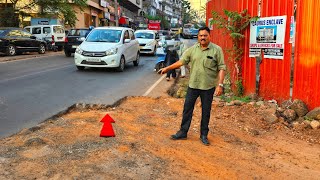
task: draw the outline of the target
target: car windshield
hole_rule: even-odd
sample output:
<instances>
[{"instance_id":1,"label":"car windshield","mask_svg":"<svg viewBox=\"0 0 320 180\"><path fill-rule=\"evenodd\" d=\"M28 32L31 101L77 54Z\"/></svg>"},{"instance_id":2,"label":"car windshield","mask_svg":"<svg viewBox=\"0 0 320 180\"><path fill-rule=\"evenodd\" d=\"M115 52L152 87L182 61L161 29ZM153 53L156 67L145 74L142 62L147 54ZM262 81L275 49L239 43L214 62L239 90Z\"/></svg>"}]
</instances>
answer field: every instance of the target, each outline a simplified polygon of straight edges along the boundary
<instances>
[{"instance_id":1,"label":"car windshield","mask_svg":"<svg viewBox=\"0 0 320 180\"><path fill-rule=\"evenodd\" d=\"M116 43L120 42L121 35L122 31L121 30L103 29L94 29L88 36L86 41L89 42L107 42Z\"/></svg>"},{"instance_id":2,"label":"car windshield","mask_svg":"<svg viewBox=\"0 0 320 180\"><path fill-rule=\"evenodd\" d=\"M145 33L139 32L141 33L135 33L135 37L137 38L146 39L154 39L154 34L150 33Z\"/></svg>"},{"instance_id":3,"label":"car windshield","mask_svg":"<svg viewBox=\"0 0 320 180\"><path fill-rule=\"evenodd\" d=\"M68 35L69 36L76 36L85 37L85 36L89 30L85 29L74 29L70 30L70 31Z\"/></svg>"},{"instance_id":4,"label":"car windshield","mask_svg":"<svg viewBox=\"0 0 320 180\"><path fill-rule=\"evenodd\" d=\"M1 30L0 28L0 36L4 36L6 32L6 30Z\"/></svg>"},{"instance_id":5,"label":"car windshield","mask_svg":"<svg viewBox=\"0 0 320 180\"><path fill-rule=\"evenodd\" d=\"M56 33L65 33L64 30L65 29L61 26L53 26L53 32Z\"/></svg>"},{"instance_id":6,"label":"car windshield","mask_svg":"<svg viewBox=\"0 0 320 180\"><path fill-rule=\"evenodd\" d=\"M196 33L198 33L198 29L192 29L191 32Z\"/></svg>"}]
</instances>

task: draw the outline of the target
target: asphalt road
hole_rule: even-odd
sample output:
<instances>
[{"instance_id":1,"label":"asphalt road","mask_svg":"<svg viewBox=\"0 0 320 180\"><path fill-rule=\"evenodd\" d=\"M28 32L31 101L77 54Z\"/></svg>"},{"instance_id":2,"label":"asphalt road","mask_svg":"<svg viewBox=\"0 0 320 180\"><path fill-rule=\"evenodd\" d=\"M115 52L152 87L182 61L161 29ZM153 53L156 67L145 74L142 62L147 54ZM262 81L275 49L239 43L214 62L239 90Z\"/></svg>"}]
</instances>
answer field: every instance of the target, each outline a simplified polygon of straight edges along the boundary
<instances>
[{"instance_id":1,"label":"asphalt road","mask_svg":"<svg viewBox=\"0 0 320 180\"><path fill-rule=\"evenodd\" d=\"M119 72L109 69L87 69L84 71L78 71L74 64L73 57L68 58L61 54L44 57L31 58L24 60L0 62L0 138L5 137L17 132L23 128L31 127L76 103L112 104L121 98L128 96L142 96L161 76L152 71L157 60L155 56L141 56L139 66L136 67L131 64L127 64L124 72ZM193 44L196 40L181 40L189 46Z\"/></svg>"},{"instance_id":2,"label":"asphalt road","mask_svg":"<svg viewBox=\"0 0 320 180\"><path fill-rule=\"evenodd\" d=\"M142 96L161 76L152 71L156 61L156 57L150 56L141 56L140 63L138 67L133 66L133 64L126 65L124 72L118 72L108 69L87 69L84 71L78 71L75 66L72 58L68 58L63 55L54 56L0 63L0 137L4 137L19 131L20 129L33 126L75 103L81 102L86 103L94 103L111 104L125 96Z\"/></svg>"}]
</instances>

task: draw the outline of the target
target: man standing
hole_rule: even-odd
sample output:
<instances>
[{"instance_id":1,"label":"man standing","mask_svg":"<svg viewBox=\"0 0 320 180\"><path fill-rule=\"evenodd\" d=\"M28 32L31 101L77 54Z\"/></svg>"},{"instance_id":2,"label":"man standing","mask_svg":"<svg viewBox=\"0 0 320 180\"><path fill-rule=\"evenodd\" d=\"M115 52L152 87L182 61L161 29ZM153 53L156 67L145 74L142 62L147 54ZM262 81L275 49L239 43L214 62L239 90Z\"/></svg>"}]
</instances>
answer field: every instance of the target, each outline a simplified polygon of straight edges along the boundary
<instances>
[{"instance_id":1,"label":"man standing","mask_svg":"<svg viewBox=\"0 0 320 180\"><path fill-rule=\"evenodd\" d=\"M202 107L201 127L200 132L201 132L200 137L201 142L205 145L210 145L207 137L209 129L208 127L210 118L211 107L213 98L213 95L218 96L222 95L223 89L223 82L225 74L226 67L224 63L224 56L221 47L210 42L210 29L207 27L203 27L199 29L198 36L198 43L187 49L179 61L169 66L159 70L159 73L163 74L172 69L180 68L180 66L189 64L191 67L189 85L186 96L184 105L183 116L180 129L177 133L171 136L171 139L175 140L186 139L188 131L190 127L193 111L196 100L200 95Z\"/></svg>"}]
</instances>

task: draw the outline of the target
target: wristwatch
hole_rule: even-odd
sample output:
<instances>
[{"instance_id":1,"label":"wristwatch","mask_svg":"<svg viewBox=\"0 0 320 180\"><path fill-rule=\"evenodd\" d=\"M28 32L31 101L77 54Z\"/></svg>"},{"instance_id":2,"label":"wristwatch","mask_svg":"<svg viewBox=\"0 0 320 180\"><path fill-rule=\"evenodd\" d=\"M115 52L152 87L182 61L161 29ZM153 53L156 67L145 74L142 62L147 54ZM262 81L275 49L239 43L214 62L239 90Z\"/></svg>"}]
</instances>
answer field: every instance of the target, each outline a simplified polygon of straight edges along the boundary
<instances>
[{"instance_id":1,"label":"wristwatch","mask_svg":"<svg viewBox=\"0 0 320 180\"><path fill-rule=\"evenodd\" d=\"M219 83L218 85L223 88L225 86L223 84Z\"/></svg>"}]
</instances>

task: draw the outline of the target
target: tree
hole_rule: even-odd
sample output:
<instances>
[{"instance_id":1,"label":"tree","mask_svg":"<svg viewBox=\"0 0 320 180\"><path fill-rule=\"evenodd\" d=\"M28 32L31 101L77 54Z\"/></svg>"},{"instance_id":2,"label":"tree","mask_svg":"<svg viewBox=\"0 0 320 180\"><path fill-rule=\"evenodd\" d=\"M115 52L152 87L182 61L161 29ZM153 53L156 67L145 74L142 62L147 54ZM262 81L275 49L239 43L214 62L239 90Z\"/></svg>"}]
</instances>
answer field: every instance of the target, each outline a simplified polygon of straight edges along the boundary
<instances>
[{"instance_id":1,"label":"tree","mask_svg":"<svg viewBox=\"0 0 320 180\"><path fill-rule=\"evenodd\" d=\"M182 5L181 9L182 9L181 11L182 15L181 13L182 19L182 25L188 23L190 18L188 12L189 14L189 12L191 8L190 2L187 0L182 0L181 3L181 7Z\"/></svg>"},{"instance_id":2,"label":"tree","mask_svg":"<svg viewBox=\"0 0 320 180\"><path fill-rule=\"evenodd\" d=\"M5 11L1 10L0 15L1 22L3 26L17 26L16 23L4 20L2 20L7 18L5 17L15 17L23 15L21 14L27 15L26 12L31 11L39 7L39 16L41 17L45 17L50 18L57 17L63 19L64 19L65 23L71 25L69 26L74 26L77 19L76 17L76 13L73 8L72 6L74 5L79 7L82 12L83 8L87 6L87 0L70 0L72 1L66 0L29 0L29 3L23 6L19 7L18 8L17 4L19 0L7 0L4 5L5 7L9 6L12 8L5 8L4 7ZM13 16L8 16L8 14L12 15Z\"/></svg>"}]
</instances>

